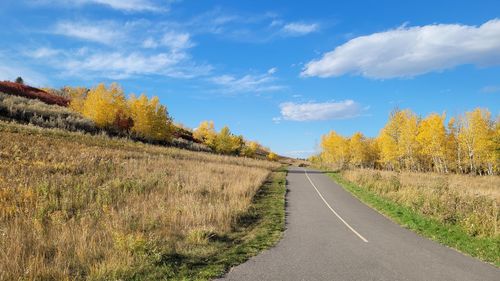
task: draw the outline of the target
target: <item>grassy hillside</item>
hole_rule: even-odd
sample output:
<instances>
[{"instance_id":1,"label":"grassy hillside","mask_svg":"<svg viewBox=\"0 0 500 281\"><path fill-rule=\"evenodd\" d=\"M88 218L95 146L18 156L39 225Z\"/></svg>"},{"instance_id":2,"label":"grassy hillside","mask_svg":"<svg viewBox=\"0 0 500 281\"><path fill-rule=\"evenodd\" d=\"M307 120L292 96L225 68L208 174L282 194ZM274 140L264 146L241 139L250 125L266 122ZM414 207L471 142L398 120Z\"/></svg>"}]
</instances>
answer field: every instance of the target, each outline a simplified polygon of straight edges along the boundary
<instances>
[{"instance_id":1,"label":"grassy hillside","mask_svg":"<svg viewBox=\"0 0 500 281\"><path fill-rule=\"evenodd\" d=\"M283 173L270 175L280 165L273 162L203 153L150 145L102 136L94 136L10 123L0 122L0 280L37 280L107 280L111 279L142 280L146 278L203 279L217 275L228 266L273 243L280 235L284 219L284 182ZM259 197L254 196L268 179L273 180L262 187Z\"/></svg>"}]
</instances>

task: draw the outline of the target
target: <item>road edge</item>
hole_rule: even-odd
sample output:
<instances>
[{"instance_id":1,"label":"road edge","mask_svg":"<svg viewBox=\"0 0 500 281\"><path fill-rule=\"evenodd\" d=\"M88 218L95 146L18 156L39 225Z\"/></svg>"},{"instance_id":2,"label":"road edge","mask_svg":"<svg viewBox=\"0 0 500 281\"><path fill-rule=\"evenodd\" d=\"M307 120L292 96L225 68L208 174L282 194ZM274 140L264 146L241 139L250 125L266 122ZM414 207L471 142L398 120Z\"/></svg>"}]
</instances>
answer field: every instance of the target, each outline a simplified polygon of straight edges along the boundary
<instances>
[{"instance_id":1,"label":"road edge","mask_svg":"<svg viewBox=\"0 0 500 281\"><path fill-rule=\"evenodd\" d=\"M269 178L261 187L254 197L254 201L248 211L243 215L251 220L258 217L258 222L250 227L250 232L247 228L242 232L246 232L234 246L219 255L214 262L196 274L198 276L191 276L196 280L209 280L222 277L233 267L243 263L252 257L257 255L263 251L275 246L282 238L285 230L285 217L286 185L287 167L283 167L275 171L271 172Z\"/></svg>"},{"instance_id":2,"label":"road edge","mask_svg":"<svg viewBox=\"0 0 500 281\"><path fill-rule=\"evenodd\" d=\"M424 237L432 240L448 247L468 256L476 258L500 269L500 257L494 255L498 252L497 243L494 239L486 238L478 238L470 236L458 226L446 225L434 219L426 217L416 212L409 208L387 199L345 179L337 172L325 172L329 177L340 186L366 205L370 207L394 222L405 228L411 230Z\"/></svg>"}]
</instances>

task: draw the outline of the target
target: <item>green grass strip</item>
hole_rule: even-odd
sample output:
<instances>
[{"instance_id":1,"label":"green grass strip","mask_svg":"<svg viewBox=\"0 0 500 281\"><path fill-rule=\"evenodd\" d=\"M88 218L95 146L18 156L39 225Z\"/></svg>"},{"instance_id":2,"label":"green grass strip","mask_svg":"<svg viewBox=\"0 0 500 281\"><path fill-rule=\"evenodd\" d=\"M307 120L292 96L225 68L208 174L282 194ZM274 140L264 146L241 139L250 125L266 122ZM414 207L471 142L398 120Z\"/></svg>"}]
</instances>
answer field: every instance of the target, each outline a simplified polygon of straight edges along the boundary
<instances>
[{"instance_id":1,"label":"green grass strip","mask_svg":"<svg viewBox=\"0 0 500 281\"><path fill-rule=\"evenodd\" d=\"M430 218L418 213L412 209L385 198L375 193L357 185L343 178L339 172L334 173L327 173L332 179L360 200L404 227L414 231L419 234L450 247L454 248L461 252L493 264L500 268L500 243L499 239L489 238L473 237L469 235L459 226L442 223L434 219Z\"/></svg>"},{"instance_id":2,"label":"green grass strip","mask_svg":"<svg viewBox=\"0 0 500 281\"><path fill-rule=\"evenodd\" d=\"M256 255L262 251L275 245L282 237L285 226L285 205L286 183L286 169L279 172L275 172L272 177L272 180L264 185L260 190L256 196L253 204L247 216L251 218L258 218L255 227L242 239L242 243L235 246L220 255L215 263L208 266L195 275L203 280L219 276L226 272L231 267L240 264L246 261L251 257Z\"/></svg>"}]
</instances>

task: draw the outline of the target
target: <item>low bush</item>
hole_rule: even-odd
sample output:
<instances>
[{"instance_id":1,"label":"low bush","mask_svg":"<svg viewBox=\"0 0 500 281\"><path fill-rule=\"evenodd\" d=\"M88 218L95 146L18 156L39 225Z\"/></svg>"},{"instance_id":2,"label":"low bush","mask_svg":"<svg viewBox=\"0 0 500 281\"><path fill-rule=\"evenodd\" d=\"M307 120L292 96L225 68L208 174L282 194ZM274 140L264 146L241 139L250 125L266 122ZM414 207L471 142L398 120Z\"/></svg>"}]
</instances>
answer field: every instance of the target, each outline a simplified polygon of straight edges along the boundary
<instances>
[{"instance_id":1,"label":"low bush","mask_svg":"<svg viewBox=\"0 0 500 281\"><path fill-rule=\"evenodd\" d=\"M30 99L18 96L11 95L0 92L0 116L20 122L33 124L38 126L50 128L58 128L73 131L83 131L93 133L99 132L100 131L91 120L87 119L65 107L54 105L50 105L35 99Z\"/></svg>"}]
</instances>

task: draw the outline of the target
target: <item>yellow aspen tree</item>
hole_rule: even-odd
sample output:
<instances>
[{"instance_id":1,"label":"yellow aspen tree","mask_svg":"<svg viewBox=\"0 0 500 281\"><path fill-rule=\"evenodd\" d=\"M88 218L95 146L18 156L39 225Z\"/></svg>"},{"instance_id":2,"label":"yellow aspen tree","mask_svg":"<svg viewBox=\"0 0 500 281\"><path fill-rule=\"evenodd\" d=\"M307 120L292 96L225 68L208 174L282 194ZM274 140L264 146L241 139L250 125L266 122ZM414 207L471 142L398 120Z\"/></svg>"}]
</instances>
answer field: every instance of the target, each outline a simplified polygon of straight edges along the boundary
<instances>
[{"instance_id":1,"label":"yellow aspen tree","mask_svg":"<svg viewBox=\"0 0 500 281\"><path fill-rule=\"evenodd\" d=\"M116 120L120 113L124 115L128 114L128 110L125 97L121 88L117 84L113 83L109 89L102 83L89 91L83 105L82 114L95 122L98 127L112 127Z\"/></svg>"},{"instance_id":2,"label":"yellow aspen tree","mask_svg":"<svg viewBox=\"0 0 500 281\"><path fill-rule=\"evenodd\" d=\"M491 116L489 111L478 108L473 111L467 113L460 118L460 129L458 136L459 143L464 150L467 158L469 171L475 174L482 174L484 169L488 166L488 150L491 146L492 127Z\"/></svg>"},{"instance_id":3,"label":"yellow aspen tree","mask_svg":"<svg viewBox=\"0 0 500 281\"><path fill-rule=\"evenodd\" d=\"M169 115L166 106L160 104L158 96L154 96L151 100L151 108L154 112L153 131L153 139L168 141L172 140L171 139L173 128L172 124L172 120Z\"/></svg>"},{"instance_id":4,"label":"yellow aspen tree","mask_svg":"<svg viewBox=\"0 0 500 281\"><path fill-rule=\"evenodd\" d=\"M366 140L362 133L356 132L349 140L350 160L350 164L356 167L363 167L368 166L368 149L367 145Z\"/></svg>"},{"instance_id":5,"label":"yellow aspen tree","mask_svg":"<svg viewBox=\"0 0 500 281\"><path fill-rule=\"evenodd\" d=\"M152 141L169 141L171 134L171 122L166 107L160 104L158 97L153 97L150 101L146 95L142 94L139 98L132 94L128 102L133 122L132 132L139 136Z\"/></svg>"},{"instance_id":6,"label":"yellow aspen tree","mask_svg":"<svg viewBox=\"0 0 500 281\"><path fill-rule=\"evenodd\" d=\"M492 170L492 174L494 173L498 174L500 171L500 115L498 115L496 121L495 120L494 131L492 137L492 143L491 141L492 147L490 148L491 154L491 161L493 164Z\"/></svg>"},{"instance_id":7,"label":"yellow aspen tree","mask_svg":"<svg viewBox=\"0 0 500 281\"><path fill-rule=\"evenodd\" d=\"M134 120L134 124L131 130L138 135L145 137L148 130L150 130L151 125L151 118L147 117L148 111L146 108L148 105L148 100L146 96L142 95L138 98L133 94L131 94L128 102L132 119Z\"/></svg>"},{"instance_id":8,"label":"yellow aspen tree","mask_svg":"<svg viewBox=\"0 0 500 281\"><path fill-rule=\"evenodd\" d=\"M268 156L267 154L267 159L271 161L277 161L278 159L278 158L277 154L273 153L274 152L269 152Z\"/></svg>"},{"instance_id":9,"label":"yellow aspen tree","mask_svg":"<svg viewBox=\"0 0 500 281\"><path fill-rule=\"evenodd\" d=\"M208 146L212 148L214 148L216 135L217 135L214 128L214 124L213 121L202 121L196 129L194 130L193 135L194 138L202 142Z\"/></svg>"},{"instance_id":10,"label":"yellow aspen tree","mask_svg":"<svg viewBox=\"0 0 500 281\"><path fill-rule=\"evenodd\" d=\"M493 143L494 131L494 124L491 118L491 114L488 110L484 109L476 108L470 115L471 124L473 127L473 131L476 136L476 144L475 151L477 158L477 162L480 168L479 173L482 174L484 173L491 174L493 173L494 162L495 162L493 149L494 145Z\"/></svg>"},{"instance_id":11,"label":"yellow aspen tree","mask_svg":"<svg viewBox=\"0 0 500 281\"><path fill-rule=\"evenodd\" d=\"M463 165L464 161L464 155L462 147L459 143L458 137L459 127L460 123L455 120L457 119L453 117L448 121L446 140L446 161L448 164L449 168L453 170L457 173L464 173L464 169Z\"/></svg>"},{"instance_id":12,"label":"yellow aspen tree","mask_svg":"<svg viewBox=\"0 0 500 281\"><path fill-rule=\"evenodd\" d=\"M86 97L89 90L87 88L81 87L71 87L67 86L63 88L63 90L67 95L70 99L70 102L69 107L74 111L83 114L83 110Z\"/></svg>"},{"instance_id":13,"label":"yellow aspen tree","mask_svg":"<svg viewBox=\"0 0 500 281\"><path fill-rule=\"evenodd\" d=\"M114 115L113 125L116 127L117 122L122 119L127 119L130 115L126 98L122 88L120 87L118 83L112 83L110 86L108 91L110 92L112 101L112 111Z\"/></svg>"},{"instance_id":14,"label":"yellow aspen tree","mask_svg":"<svg viewBox=\"0 0 500 281\"><path fill-rule=\"evenodd\" d=\"M342 136L338 134L332 130L328 134L323 136L322 139L321 146L323 150L322 156L324 163L337 164L340 168L344 168L349 162L349 141Z\"/></svg>"},{"instance_id":15,"label":"yellow aspen tree","mask_svg":"<svg viewBox=\"0 0 500 281\"><path fill-rule=\"evenodd\" d=\"M418 130L418 117L414 113L409 110L405 110L398 113L401 117L400 116L401 124L401 133L398 145L399 152L399 156L403 161L405 168L411 170L418 170L418 162L417 164L419 148L417 140Z\"/></svg>"},{"instance_id":16,"label":"yellow aspen tree","mask_svg":"<svg viewBox=\"0 0 500 281\"><path fill-rule=\"evenodd\" d=\"M440 115L432 113L420 122L418 129L417 141L419 144L420 150L423 157L431 162L426 161L426 165L431 165L424 168L427 170L431 170L433 169L437 172L448 172L446 161L446 130L444 125L445 115Z\"/></svg>"},{"instance_id":17,"label":"yellow aspen tree","mask_svg":"<svg viewBox=\"0 0 500 281\"><path fill-rule=\"evenodd\" d=\"M231 134L230 128L226 126L225 125L217 135L215 141L215 151L222 154L231 154L234 150L234 141Z\"/></svg>"},{"instance_id":18,"label":"yellow aspen tree","mask_svg":"<svg viewBox=\"0 0 500 281\"><path fill-rule=\"evenodd\" d=\"M379 162L380 156L380 151L377 140L372 138L367 138L365 143L366 147L367 159L366 165L371 168L375 168L376 164Z\"/></svg>"},{"instance_id":19,"label":"yellow aspen tree","mask_svg":"<svg viewBox=\"0 0 500 281\"><path fill-rule=\"evenodd\" d=\"M232 135L231 138L231 154L239 155L241 152L244 146L244 140L243 136L239 135L239 136Z\"/></svg>"},{"instance_id":20,"label":"yellow aspen tree","mask_svg":"<svg viewBox=\"0 0 500 281\"><path fill-rule=\"evenodd\" d=\"M376 140L379 148L380 148L380 160L385 167L390 170L393 170L401 168L401 162L399 149L399 145L401 137L402 132L402 125L404 121L403 114L398 110L394 110L390 115L388 122L380 132Z\"/></svg>"},{"instance_id":21,"label":"yellow aspen tree","mask_svg":"<svg viewBox=\"0 0 500 281\"><path fill-rule=\"evenodd\" d=\"M246 143L245 144L242 153L243 156L248 157L254 157L256 152L259 147L259 145L257 142L251 141Z\"/></svg>"}]
</instances>

